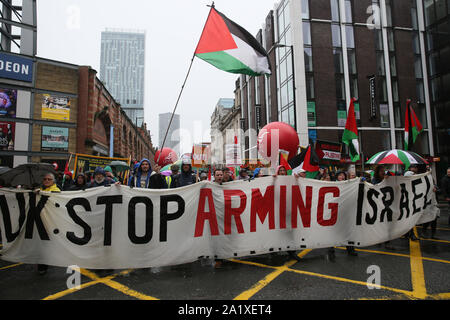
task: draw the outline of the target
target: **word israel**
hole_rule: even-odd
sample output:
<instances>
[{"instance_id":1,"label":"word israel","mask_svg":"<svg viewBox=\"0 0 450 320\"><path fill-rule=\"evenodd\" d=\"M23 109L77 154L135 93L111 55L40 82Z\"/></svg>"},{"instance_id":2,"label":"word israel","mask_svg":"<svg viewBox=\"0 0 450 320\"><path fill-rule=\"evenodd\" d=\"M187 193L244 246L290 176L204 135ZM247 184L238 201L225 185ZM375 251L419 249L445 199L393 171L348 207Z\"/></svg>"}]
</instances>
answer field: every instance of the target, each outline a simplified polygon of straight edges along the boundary
<instances>
[{"instance_id":1,"label":"word israel","mask_svg":"<svg viewBox=\"0 0 450 320\"><path fill-rule=\"evenodd\" d=\"M103 187L81 191L36 194L32 192L3 189L0 193L0 227L3 237L2 259L15 262L34 263L62 266L76 265L85 268L137 268L167 266L192 262L201 257L225 259L279 251L322 248L340 245L369 246L400 237L417 224L433 220L436 214L431 175L427 174L410 177L391 177L379 185L362 184L357 180L342 182L326 182L289 176L281 177L267 177L249 182L241 181L220 185L207 181L179 189L163 190L152 190L119 186Z\"/></svg>"}]
</instances>

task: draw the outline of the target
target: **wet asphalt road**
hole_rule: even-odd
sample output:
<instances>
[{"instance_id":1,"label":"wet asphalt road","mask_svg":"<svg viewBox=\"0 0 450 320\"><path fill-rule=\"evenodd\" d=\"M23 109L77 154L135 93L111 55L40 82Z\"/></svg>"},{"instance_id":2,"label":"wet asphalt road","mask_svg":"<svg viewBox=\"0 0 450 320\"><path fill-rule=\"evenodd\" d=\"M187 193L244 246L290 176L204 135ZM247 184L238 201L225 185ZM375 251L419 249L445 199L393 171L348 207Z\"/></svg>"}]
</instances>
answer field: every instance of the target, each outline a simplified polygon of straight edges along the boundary
<instances>
[{"instance_id":1,"label":"wet asphalt road","mask_svg":"<svg viewBox=\"0 0 450 320\"><path fill-rule=\"evenodd\" d=\"M214 268L212 261L199 261L189 264L153 269L119 270L81 270L81 281L79 289L68 289L67 281L72 274L64 268L50 267L46 275L38 275L35 265L17 264L0 260L0 300L137 300L249 300L253 301L276 300L344 300L367 299L399 300L418 299L450 299L450 229L447 212L443 212L438 222L437 240L421 236L420 241L413 241L403 238L391 242L392 248L387 248L383 245L357 249L358 257L349 256L344 248L336 248L336 257L333 262L328 258L326 249L298 251L300 261L293 260L284 252L225 261L220 269ZM378 279L380 280L378 288L369 289L367 285ZM416 231L419 236L423 228L417 226Z\"/></svg>"}]
</instances>

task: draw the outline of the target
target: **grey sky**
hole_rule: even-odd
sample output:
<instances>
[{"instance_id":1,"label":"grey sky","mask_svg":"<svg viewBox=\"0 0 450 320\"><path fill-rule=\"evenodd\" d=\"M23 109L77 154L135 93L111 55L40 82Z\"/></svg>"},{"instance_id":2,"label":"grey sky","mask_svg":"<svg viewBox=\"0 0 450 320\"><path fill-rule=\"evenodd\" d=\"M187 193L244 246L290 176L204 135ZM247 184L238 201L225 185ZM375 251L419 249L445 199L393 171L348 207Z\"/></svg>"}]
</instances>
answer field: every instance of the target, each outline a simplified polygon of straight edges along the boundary
<instances>
[{"instance_id":1,"label":"grey sky","mask_svg":"<svg viewBox=\"0 0 450 320\"><path fill-rule=\"evenodd\" d=\"M169 1L135 0L38 0L38 56L81 65L89 65L100 72L100 48L101 32L108 28L138 29L146 31L145 121L151 131L153 144L158 145L158 113L172 112L209 11L208 5L212 1L200 0L175 0ZM193 143L210 140L209 131L211 115L219 98L234 98L234 85L238 75L230 74L219 70L196 57L191 72L177 111L181 116L181 129L191 132L190 136L182 130L182 152L190 152ZM255 35L261 27L269 11L273 9L276 0L215 0L216 9Z\"/></svg>"}]
</instances>

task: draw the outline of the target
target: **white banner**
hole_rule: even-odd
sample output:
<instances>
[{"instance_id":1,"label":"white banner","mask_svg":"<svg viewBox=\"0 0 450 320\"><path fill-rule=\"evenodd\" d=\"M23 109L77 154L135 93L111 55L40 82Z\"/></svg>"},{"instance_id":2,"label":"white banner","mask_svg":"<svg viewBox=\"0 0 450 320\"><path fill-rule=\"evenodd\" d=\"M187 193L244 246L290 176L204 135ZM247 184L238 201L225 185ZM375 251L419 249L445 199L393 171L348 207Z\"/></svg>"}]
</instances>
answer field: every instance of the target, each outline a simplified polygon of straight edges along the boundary
<instances>
[{"instance_id":1,"label":"white banner","mask_svg":"<svg viewBox=\"0 0 450 320\"><path fill-rule=\"evenodd\" d=\"M14 190L0 189L0 225L3 242L1 258L8 261L59 266L76 265L83 268L117 269L167 266L192 262L201 257L218 258L222 259L262 254L276 251L297 250L308 248L323 248L340 245L368 246L401 237L417 224L433 220L436 215L431 174L409 177L390 177L379 185L362 184L357 180L342 182L328 182L301 178L297 179L292 176L259 178L250 182L240 181L219 185L206 181L182 188L166 190L148 190L115 185L80 191L37 194Z\"/></svg>"}]
</instances>

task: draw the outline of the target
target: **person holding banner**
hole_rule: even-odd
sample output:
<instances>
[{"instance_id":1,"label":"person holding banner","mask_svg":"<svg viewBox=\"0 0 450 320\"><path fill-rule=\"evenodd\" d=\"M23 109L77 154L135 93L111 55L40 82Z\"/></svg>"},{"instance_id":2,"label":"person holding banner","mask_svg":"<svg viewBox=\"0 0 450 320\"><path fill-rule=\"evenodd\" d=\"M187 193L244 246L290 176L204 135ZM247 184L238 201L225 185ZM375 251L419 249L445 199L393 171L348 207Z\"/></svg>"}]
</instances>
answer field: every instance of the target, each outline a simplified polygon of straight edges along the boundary
<instances>
[{"instance_id":1,"label":"person holding banner","mask_svg":"<svg viewBox=\"0 0 450 320\"><path fill-rule=\"evenodd\" d=\"M340 171L336 173L336 181L339 182L346 181L347 179L347 173L344 171ZM358 255L353 246L346 246L347 254L351 256L358 256ZM332 247L328 249L328 257L330 261L334 261L335 259L335 251L334 247Z\"/></svg>"},{"instance_id":2,"label":"person holding banner","mask_svg":"<svg viewBox=\"0 0 450 320\"><path fill-rule=\"evenodd\" d=\"M447 174L441 179L441 188L445 201L449 202L448 203L448 215L449 213L448 223L450 226L450 166L447 170Z\"/></svg>"},{"instance_id":3,"label":"person holding banner","mask_svg":"<svg viewBox=\"0 0 450 320\"><path fill-rule=\"evenodd\" d=\"M230 182L234 181L232 172L230 168L226 167L223 170L223 182Z\"/></svg>"},{"instance_id":4,"label":"person holding banner","mask_svg":"<svg viewBox=\"0 0 450 320\"><path fill-rule=\"evenodd\" d=\"M222 185L223 181L224 173L222 169L215 169L214 172L214 183L216 183L220 185ZM214 268L219 269L222 267L223 260L221 259L216 259L215 261Z\"/></svg>"},{"instance_id":5,"label":"person holding banner","mask_svg":"<svg viewBox=\"0 0 450 320\"><path fill-rule=\"evenodd\" d=\"M97 167L94 172L94 180L89 184L88 188L94 188L102 186L110 186L110 185L115 183L114 180L111 179L106 176L106 174L105 170L101 167Z\"/></svg>"},{"instance_id":6,"label":"person holding banner","mask_svg":"<svg viewBox=\"0 0 450 320\"><path fill-rule=\"evenodd\" d=\"M76 177L75 182L71 187L69 190L70 191L75 191L84 190L87 188L88 184L87 184L85 175L83 173L79 173Z\"/></svg>"},{"instance_id":7,"label":"person holding banner","mask_svg":"<svg viewBox=\"0 0 450 320\"><path fill-rule=\"evenodd\" d=\"M62 192L56 184L55 177L52 173L48 173L44 176L42 184L39 190L41 191L48 192ZM42 275L46 274L48 269L48 266L43 264L39 264L38 263L37 268L39 274Z\"/></svg>"},{"instance_id":8,"label":"person holding banner","mask_svg":"<svg viewBox=\"0 0 450 320\"><path fill-rule=\"evenodd\" d=\"M130 187L156 189L167 189L168 187L164 177L160 173L161 166L155 165L154 171L152 171L151 165L149 160L144 158L139 163L137 167L135 175L130 179L129 184Z\"/></svg>"}]
</instances>

